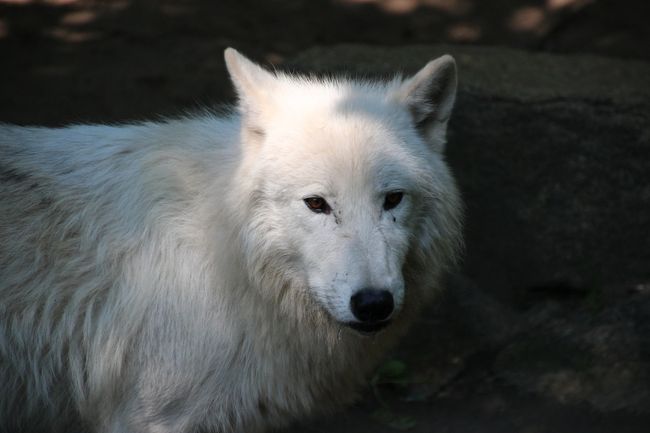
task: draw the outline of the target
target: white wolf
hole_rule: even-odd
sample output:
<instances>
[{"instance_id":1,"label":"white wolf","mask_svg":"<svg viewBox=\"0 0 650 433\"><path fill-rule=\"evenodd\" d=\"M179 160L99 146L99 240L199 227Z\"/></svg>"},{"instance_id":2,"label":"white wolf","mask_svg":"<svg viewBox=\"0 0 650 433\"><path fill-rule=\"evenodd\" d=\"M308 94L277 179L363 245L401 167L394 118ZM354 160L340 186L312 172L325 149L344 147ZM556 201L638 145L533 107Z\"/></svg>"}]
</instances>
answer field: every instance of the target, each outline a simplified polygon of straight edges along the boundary
<instances>
[{"instance_id":1,"label":"white wolf","mask_svg":"<svg viewBox=\"0 0 650 433\"><path fill-rule=\"evenodd\" d=\"M239 97L238 109L229 114L206 113L174 120L118 126L73 126L57 129L0 125L0 430L127 432L254 432L281 426L294 418L350 401L364 378L417 312L438 290L440 276L456 258L461 243L460 198L442 154L446 129L456 92L456 65L449 55L430 62L413 77L384 83L301 77L265 70L229 48L224 56Z\"/></svg>"}]
</instances>

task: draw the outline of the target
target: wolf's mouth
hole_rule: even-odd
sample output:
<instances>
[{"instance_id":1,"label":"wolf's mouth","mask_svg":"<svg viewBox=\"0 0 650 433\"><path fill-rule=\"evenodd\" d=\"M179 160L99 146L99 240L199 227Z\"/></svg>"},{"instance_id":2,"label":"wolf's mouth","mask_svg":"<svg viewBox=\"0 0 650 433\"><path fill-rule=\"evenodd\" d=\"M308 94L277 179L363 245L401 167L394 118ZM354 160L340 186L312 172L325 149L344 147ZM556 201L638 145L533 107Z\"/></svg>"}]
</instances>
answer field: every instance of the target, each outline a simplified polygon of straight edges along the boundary
<instances>
[{"instance_id":1,"label":"wolf's mouth","mask_svg":"<svg viewBox=\"0 0 650 433\"><path fill-rule=\"evenodd\" d=\"M389 320L383 320L385 321L369 322L346 322L345 325L355 330L362 334L369 335L373 334L388 326L392 322Z\"/></svg>"}]
</instances>

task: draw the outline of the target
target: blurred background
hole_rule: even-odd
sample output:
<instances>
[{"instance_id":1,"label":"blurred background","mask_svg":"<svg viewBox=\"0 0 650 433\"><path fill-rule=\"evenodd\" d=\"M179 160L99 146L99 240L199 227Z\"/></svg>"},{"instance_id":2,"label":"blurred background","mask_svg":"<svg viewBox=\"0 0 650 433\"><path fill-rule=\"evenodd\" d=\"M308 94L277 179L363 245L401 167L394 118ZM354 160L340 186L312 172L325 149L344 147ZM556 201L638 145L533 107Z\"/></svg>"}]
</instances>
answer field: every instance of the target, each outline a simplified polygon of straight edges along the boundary
<instances>
[{"instance_id":1,"label":"blurred background","mask_svg":"<svg viewBox=\"0 0 650 433\"><path fill-rule=\"evenodd\" d=\"M299 70L385 76L400 71L411 73L439 54L450 53L457 58L460 76L459 95L450 127L447 156L465 197L467 253L459 271L448 278L447 289L371 379L361 403L335 416L307 420L291 428L290 432L516 432L529 433L650 432L650 63L650 2L639 0L302 0L0 0L0 122L54 126L75 122L116 122L149 119L235 100L223 63L223 49L231 45L266 66Z\"/></svg>"},{"instance_id":2,"label":"blurred background","mask_svg":"<svg viewBox=\"0 0 650 433\"><path fill-rule=\"evenodd\" d=\"M561 53L592 53L618 57L647 59L650 55L650 3L642 0L528 0L520 1L498 0L266 0L0 0L0 120L21 123L57 124L77 120L124 120L166 113L196 104L222 101L231 96L222 61L222 50L228 46L234 46L255 59L276 66L309 47L351 43L391 46L440 43L491 45Z\"/></svg>"}]
</instances>

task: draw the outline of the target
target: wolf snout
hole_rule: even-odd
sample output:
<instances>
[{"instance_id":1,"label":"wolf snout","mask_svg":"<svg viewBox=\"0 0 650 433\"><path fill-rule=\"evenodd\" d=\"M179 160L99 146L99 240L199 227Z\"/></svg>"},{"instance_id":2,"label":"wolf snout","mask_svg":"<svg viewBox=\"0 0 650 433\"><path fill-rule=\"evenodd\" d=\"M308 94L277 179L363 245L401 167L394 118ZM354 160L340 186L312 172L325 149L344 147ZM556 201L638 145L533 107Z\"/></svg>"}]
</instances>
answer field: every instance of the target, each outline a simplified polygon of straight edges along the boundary
<instances>
[{"instance_id":1,"label":"wolf snout","mask_svg":"<svg viewBox=\"0 0 650 433\"><path fill-rule=\"evenodd\" d=\"M387 290L367 288L359 291L352 296L350 302L350 308L354 316L359 322L350 322L348 325L354 329L364 332L375 332L388 325L389 321L394 309L394 302L393 295Z\"/></svg>"}]
</instances>

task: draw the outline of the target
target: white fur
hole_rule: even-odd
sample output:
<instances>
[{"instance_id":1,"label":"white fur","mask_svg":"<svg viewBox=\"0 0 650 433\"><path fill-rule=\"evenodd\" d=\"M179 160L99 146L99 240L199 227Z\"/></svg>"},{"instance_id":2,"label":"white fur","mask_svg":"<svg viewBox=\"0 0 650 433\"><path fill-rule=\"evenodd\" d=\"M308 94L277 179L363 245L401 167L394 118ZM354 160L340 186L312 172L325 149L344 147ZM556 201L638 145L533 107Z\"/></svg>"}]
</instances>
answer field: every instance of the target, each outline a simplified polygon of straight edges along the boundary
<instances>
[{"instance_id":1,"label":"white fur","mask_svg":"<svg viewBox=\"0 0 650 433\"><path fill-rule=\"evenodd\" d=\"M454 61L447 56L430 63L414 78L383 83L316 79L269 73L229 48L225 59L240 98L239 111L224 115L206 113L175 120L119 126L74 126L58 129L0 126L0 384L0 431L85 429L100 432L253 432L283 425L292 419L350 401L368 373L417 312L438 290L440 276L455 259L460 247L460 199L441 153L456 86ZM391 325L372 337L363 336L343 324L355 320L350 311L350 296L363 287L381 287L392 292L397 306ZM330 215L311 212L302 200L318 194L333 207ZM381 208L386 192L404 191L403 201L389 212Z\"/></svg>"}]
</instances>

